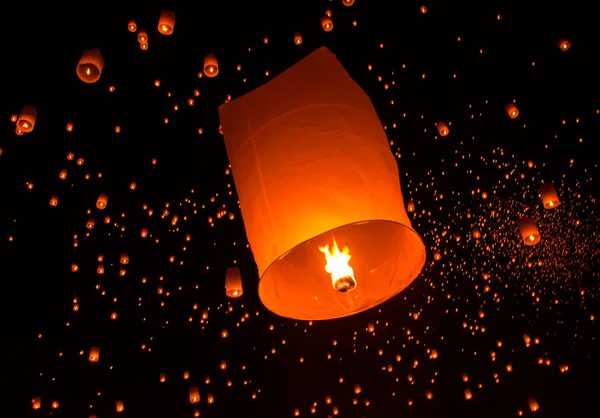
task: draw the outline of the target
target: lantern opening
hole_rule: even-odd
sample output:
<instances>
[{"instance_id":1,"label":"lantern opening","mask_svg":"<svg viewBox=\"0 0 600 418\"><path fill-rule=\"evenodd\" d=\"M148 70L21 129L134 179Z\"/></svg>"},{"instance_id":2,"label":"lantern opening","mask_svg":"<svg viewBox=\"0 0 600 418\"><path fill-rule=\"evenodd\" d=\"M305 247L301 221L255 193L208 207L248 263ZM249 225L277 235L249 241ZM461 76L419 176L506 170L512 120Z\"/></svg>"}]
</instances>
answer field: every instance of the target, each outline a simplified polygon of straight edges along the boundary
<instances>
[{"instance_id":1,"label":"lantern opening","mask_svg":"<svg viewBox=\"0 0 600 418\"><path fill-rule=\"evenodd\" d=\"M351 257L349 248L345 246L341 252L340 251L334 238L333 243L333 247L331 251L329 251L329 244L319 248L319 250L325 254L326 262L325 270L331 275L332 284L335 290L341 293L350 292L356 288L357 284L352 267L348 263Z\"/></svg>"}]
</instances>

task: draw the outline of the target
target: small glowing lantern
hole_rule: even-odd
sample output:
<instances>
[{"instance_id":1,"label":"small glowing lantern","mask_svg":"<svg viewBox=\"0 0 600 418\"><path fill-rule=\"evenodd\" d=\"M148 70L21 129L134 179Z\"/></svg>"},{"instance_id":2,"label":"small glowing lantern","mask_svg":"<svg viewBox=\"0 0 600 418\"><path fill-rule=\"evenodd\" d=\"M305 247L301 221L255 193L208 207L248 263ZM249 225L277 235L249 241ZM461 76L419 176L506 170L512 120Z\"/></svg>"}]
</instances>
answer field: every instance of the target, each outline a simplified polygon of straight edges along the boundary
<instances>
[{"instance_id":1,"label":"small glowing lantern","mask_svg":"<svg viewBox=\"0 0 600 418\"><path fill-rule=\"evenodd\" d=\"M105 194L101 194L98 198L96 203L96 207L101 210L105 209L107 204L108 198Z\"/></svg>"},{"instance_id":2,"label":"small glowing lantern","mask_svg":"<svg viewBox=\"0 0 600 418\"><path fill-rule=\"evenodd\" d=\"M539 243L541 239L541 237L537 227L533 219L525 216L519 222L519 227L522 239L525 245L529 246L533 246Z\"/></svg>"},{"instance_id":3,"label":"small glowing lantern","mask_svg":"<svg viewBox=\"0 0 600 418\"><path fill-rule=\"evenodd\" d=\"M571 44L568 40L564 39L564 40L559 41L558 45L561 50L561 51L565 52L569 50L571 46Z\"/></svg>"},{"instance_id":4,"label":"small glowing lantern","mask_svg":"<svg viewBox=\"0 0 600 418\"><path fill-rule=\"evenodd\" d=\"M77 66L76 71L79 78L86 83L93 83L99 80L104 66L104 61L99 49L95 48L96 49L85 50Z\"/></svg>"},{"instance_id":5,"label":"small glowing lantern","mask_svg":"<svg viewBox=\"0 0 600 418\"><path fill-rule=\"evenodd\" d=\"M41 407L41 398L37 397L39 398L33 398L32 401L32 408L35 409L40 409Z\"/></svg>"},{"instance_id":6,"label":"small glowing lantern","mask_svg":"<svg viewBox=\"0 0 600 418\"><path fill-rule=\"evenodd\" d=\"M407 205L407 211L410 212L414 212L415 208L415 205L413 201L411 200L410 200Z\"/></svg>"},{"instance_id":7,"label":"small glowing lantern","mask_svg":"<svg viewBox=\"0 0 600 418\"><path fill-rule=\"evenodd\" d=\"M302 37L300 33L298 31L294 36L294 41L296 45L301 45L302 43Z\"/></svg>"},{"instance_id":8,"label":"small glowing lantern","mask_svg":"<svg viewBox=\"0 0 600 418\"><path fill-rule=\"evenodd\" d=\"M59 178L63 180L66 179L67 175L67 171L68 170L64 169L60 172L59 177Z\"/></svg>"},{"instance_id":9,"label":"small glowing lantern","mask_svg":"<svg viewBox=\"0 0 600 418\"><path fill-rule=\"evenodd\" d=\"M203 66L204 74L208 77L212 77L210 78L217 76L219 72L218 62L214 54L210 53L204 57L204 68Z\"/></svg>"},{"instance_id":10,"label":"small glowing lantern","mask_svg":"<svg viewBox=\"0 0 600 418\"><path fill-rule=\"evenodd\" d=\"M122 400L117 400L116 403L116 412L123 412L124 410L124 405Z\"/></svg>"},{"instance_id":11,"label":"small glowing lantern","mask_svg":"<svg viewBox=\"0 0 600 418\"><path fill-rule=\"evenodd\" d=\"M517 118L519 114L519 111L517 107L512 103L508 103L505 107L505 109L507 112L510 118L513 119Z\"/></svg>"},{"instance_id":12,"label":"small glowing lantern","mask_svg":"<svg viewBox=\"0 0 600 418\"><path fill-rule=\"evenodd\" d=\"M226 274L226 295L232 298L240 297L243 293L243 290L240 269L236 267L228 268Z\"/></svg>"},{"instance_id":13,"label":"small glowing lantern","mask_svg":"<svg viewBox=\"0 0 600 418\"><path fill-rule=\"evenodd\" d=\"M86 228L91 230L92 229L94 228L95 224L95 219L93 218L89 218L86 224Z\"/></svg>"},{"instance_id":14,"label":"small glowing lantern","mask_svg":"<svg viewBox=\"0 0 600 418\"><path fill-rule=\"evenodd\" d=\"M535 412L539 410L539 406L536 400L532 397L528 399L528 404L531 411L531 412Z\"/></svg>"},{"instance_id":15,"label":"small glowing lantern","mask_svg":"<svg viewBox=\"0 0 600 418\"><path fill-rule=\"evenodd\" d=\"M159 33L166 35L170 35L173 33L175 22L176 17L174 11L169 11L163 10L160 14L158 26Z\"/></svg>"},{"instance_id":16,"label":"small glowing lantern","mask_svg":"<svg viewBox=\"0 0 600 418\"><path fill-rule=\"evenodd\" d=\"M190 403L194 404L199 402L200 401L200 397L199 388L195 386L189 388L189 397Z\"/></svg>"},{"instance_id":17,"label":"small glowing lantern","mask_svg":"<svg viewBox=\"0 0 600 418\"><path fill-rule=\"evenodd\" d=\"M343 2L344 6L349 7L353 5L355 1L356 0L343 0Z\"/></svg>"},{"instance_id":18,"label":"small glowing lantern","mask_svg":"<svg viewBox=\"0 0 600 418\"><path fill-rule=\"evenodd\" d=\"M120 263L124 265L127 265L129 262L129 258L127 254L126 253L122 253L120 256Z\"/></svg>"},{"instance_id":19,"label":"small glowing lantern","mask_svg":"<svg viewBox=\"0 0 600 418\"><path fill-rule=\"evenodd\" d=\"M481 236L480 230L476 227L473 227L472 234L472 235L474 239L479 239Z\"/></svg>"},{"instance_id":20,"label":"small glowing lantern","mask_svg":"<svg viewBox=\"0 0 600 418\"><path fill-rule=\"evenodd\" d=\"M73 124L72 122L68 122L66 126L66 130L69 132L72 132L73 130Z\"/></svg>"},{"instance_id":21,"label":"small glowing lantern","mask_svg":"<svg viewBox=\"0 0 600 418\"><path fill-rule=\"evenodd\" d=\"M139 43L142 44L147 43L148 39L148 38L146 30L143 29L139 31L137 38Z\"/></svg>"},{"instance_id":22,"label":"small glowing lantern","mask_svg":"<svg viewBox=\"0 0 600 418\"><path fill-rule=\"evenodd\" d=\"M551 209L555 208L560 205L560 201L556 190L553 183L543 183L540 190L541 194L542 202L545 209Z\"/></svg>"},{"instance_id":23,"label":"small glowing lantern","mask_svg":"<svg viewBox=\"0 0 600 418\"><path fill-rule=\"evenodd\" d=\"M142 238L146 238L148 235L148 229L145 227L143 227L141 231L141 236Z\"/></svg>"},{"instance_id":24,"label":"small glowing lantern","mask_svg":"<svg viewBox=\"0 0 600 418\"><path fill-rule=\"evenodd\" d=\"M320 22L321 20L321 25L324 31L326 32L330 32L333 28L333 23L330 17L326 15L326 16L321 17Z\"/></svg>"},{"instance_id":25,"label":"small glowing lantern","mask_svg":"<svg viewBox=\"0 0 600 418\"><path fill-rule=\"evenodd\" d=\"M35 107L31 106L24 106L19 115L16 123L17 129L24 133L27 133L32 131L34 127L37 117L37 112Z\"/></svg>"},{"instance_id":26,"label":"small glowing lantern","mask_svg":"<svg viewBox=\"0 0 600 418\"><path fill-rule=\"evenodd\" d=\"M285 317L307 320L322 320L349 316L376 306L399 293L415 279L425 262L425 248L419 236L413 229L404 208L397 165L374 107L365 93L349 76L328 48L321 48L265 85L220 107L220 117L224 132L224 138L247 235L259 272L259 298L270 311ZM255 158L246 158L249 152Z\"/></svg>"},{"instance_id":27,"label":"small glowing lantern","mask_svg":"<svg viewBox=\"0 0 600 418\"><path fill-rule=\"evenodd\" d=\"M449 130L446 124L442 121L439 121L437 125L438 133L439 131L440 136L444 137L448 135L449 134Z\"/></svg>"},{"instance_id":28,"label":"small glowing lantern","mask_svg":"<svg viewBox=\"0 0 600 418\"><path fill-rule=\"evenodd\" d=\"M89 356L89 361L92 362L97 362L99 359L100 352L100 348L98 347L93 347L90 349Z\"/></svg>"},{"instance_id":29,"label":"small glowing lantern","mask_svg":"<svg viewBox=\"0 0 600 418\"><path fill-rule=\"evenodd\" d=\"M51 206L56 207L58 203L58 196L54 195L56 196L52 196L49 203L50 205Z\"/></svg>"},{"instance_id":30,"label":"small glowing lantern","mask_svg":"<svg viewBox=\"0 0 600 418\"><path fill-rule=\"evenodd\" d=\"M133 33L136 32L137 29L137 25L135 21L134 20L130 20L128 24L128 30Z\"/></svg>"}]
</instances>

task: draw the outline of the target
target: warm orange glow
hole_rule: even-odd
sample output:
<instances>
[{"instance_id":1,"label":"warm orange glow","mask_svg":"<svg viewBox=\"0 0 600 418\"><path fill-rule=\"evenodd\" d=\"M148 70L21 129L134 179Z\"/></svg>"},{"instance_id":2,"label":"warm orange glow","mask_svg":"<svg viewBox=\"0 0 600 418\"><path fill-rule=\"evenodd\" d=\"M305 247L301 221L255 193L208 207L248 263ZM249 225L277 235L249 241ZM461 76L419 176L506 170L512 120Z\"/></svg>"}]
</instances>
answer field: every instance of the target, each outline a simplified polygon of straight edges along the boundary
<instances>
[{"instance_id":1,"label":"warm orange glow","mask_svg":"<svg viewBox=\"0 0 600 418\"><path fill-rule=\"evenodd\" d=\"M545 209L554 209L560 205L560 201L554 184L549 182L550 183L543 183L540 190L543 205Z\"/></svg>"},{"instance_id":2,"label":"warm orange glow","mask_svg":"<svg viewBox=\"0 0 600 418\"><path fill-rule=\"evenodd\" d=\"M243 293L241 274L239 268L235 267L233 268L228 268L226 274L226 295L232 298L240 297Z\"/></svg>"},{"instance_id":3,"label":"warm orange glow","mask_svg":"<svg viewBox=\"0 0 600 418\"><path fill-rule=\"evenodd\" d=\"M176 17L174 11L169 11L163 10L160 14L159 20L158 27L159 32L164 35L170 35L173 33L175 22Z\"/></svg>"},{"instance_id":4,"label":"warm orange glow","mask_svg":"<svg viewBox=\"0 0 600 418\"><path fill-rule=\"evenodd\" d=\"M96 207L101 210L105 209L107 204L108 198L105 194L101 194L98 198L96 203Z\"/></svg>"},{"instance_id":5,"label":"warm orange glow","mask_svg":"<svg viewBox=\"0 0 600 418\"><path fill-rule=\"evenodd\" d=\"M138 41L140 44L147 43L148 39L147 33L146 30L142 29L143 30L140 30L137 37Z\"/></svg>"},{"instance_id":6,"label":"warm orange glow","mask_svg":"<svg viewBox=\"0 0 600 418\"><path fill-rule=\"evenodd\" d=\"M561 51L565 52L569 50L571 46L571 43L567 40L561 40L558 44Z\"/></svg>"},{"instance_id":7,"label":"warm orange glow","mask_svg":"<svg viewBox=\"0 0 600 418\"><path fill-rule=\"evenodd\" d=\"M134 31L135 33L137 29L137 25L135 21L134 20L130 20L128 24L128 30L133 33Z\"/></svg>"},{"instance_id":8,"label":"warm orange glow","mask_svg":"<svg viewBox=\"0 0 600 418\"><path fill-rule=\"evenodd\" d=\"M301 45L302 43L302 37L300 33L295 33L294 37L294 41L296 45Z\"/></svg>"},{"instance_id":9,"label":"warm orange glow","mask_svg":"<svg viewBox=\"0 0 600 418\"><path fill-rule=\"evenodd\" d=\"M519 111L517 107L512 103L508 103L505 107L506 111L511 119L514 119L518 117L519 113Z\"/></svg>"},{"instance_id":10,"label":"warm orange glow","mask_svg":"<svg viewBox=\"0 0 600 418\"><path fill-rule=\"evenodd\" d=\"M333 28L334 26L332 21L330 17L326 15L326 16L321 17L321 23L322 27L325 32L330 32Z\"/></svg>"},{"instance_id":11,"label":"warm orange glow","mask_svg":"<svg viewBox=\"0 0 600 418\"><path fill-rule=\"evenodd\" d=\"M332 284L335 290L342 293L351 291L355 289L357 284L352 267L348 263L351 258L348 247L343 248L341 253L334 238L333 243L333 247L330 252L328 244L318 249L325 254L326 264L325 269L331 276Z\"/></svg>"},{"instance_id":12,"label":"warm orange glow","mask_svg":"<svg viewBox=\"0 0 600 418\"><path fill-rule=\"evenodd\" d=\"M204 74L208 77L212 77L210 78L217 76L219 72L218 62L214 54L209 54L204 57Z\"/></svg>"},{"instance_id":13,"label":"warm orange glow","mask_svg":"<svg viewBox=\"0 0 600 418\"><path fill-rule=\"evenodd\" d=\"M528 217L523 217L519 222L519 227L520 231L523 241L526 246L533 246L539 243L541 239L540 234L536 225L532 218Z\"/></svg>"},{"instance_id":14,"label":"warm orange glow","mask_svg":"<svg viewBox=\"0 0 600 418\"><path fill-rule=\"evenodd\" d=\"M96 49L85 50L77 66L76 71L79 78L86 83L94 83L99 80L104 66L104 61L99 49L95 48Z\"/></svg>"},{"instance_id":15,"label":"warm orange glow","mask_svg":"<svg viewBox=\"0 0 600 418\"><path fill-rule=\"evenodd\" d=\"M37 117L37 112L35 107L31 106L24 106L22 110L17 119L16 124L17 129L23 133L31 132L34 128Z\"/></svg>"},{"instance_id":16,"label":"warm orange glow","mask_svg":"<svg viewBox=\"0 0 600 418\"><path fill-rule=\"evenodd\" d=\"M449 130L447 126L444 122L440 121L437 125L438 133L439 131L440 136L444 137L448 135L449 134Z\"/></svg>"},{"instance_id":17,"label":"warm orange glow","mask_svg":"<svg viewBox=\"0 0 600 418\"><path fill-rule=\"evenodd\" d=\"M199 402L200 400L200 395L198 387L194 386L189 388L189 399L190 403L194 404Z\"/></svg>"},{"instance_id":18,"label":"warm orange glow","mask_svg":"<svg viewBox=\"0 0 600 418\"><path fill-rule=\"evenodd\" d=\"M100 348L98 347L93 347L90 349L89 356L89 361L92 362L97 362L99 359L100 352Z\"/></svg>"},{"instance_id":19,"label":"warm orange glow","mask_svg":"<svg viewBox=\"0 0 600 418\"><path fill-rule=\"evenodd\" d=\"M374 108L366 94L351 78L332 53L325 48L320 48L263 86L220 107L220 119L247 235L258 269L260 299L269 310L284 317L308 320L321 320L349 316L373 307L393 297L409 285L419 273L425 261L425 249L419 236L412 228L402 196L397 164ZM352 250L352 270L361 283L350 293L338 292L324 276L324 257L319 248L335 239Z\"/></svg>"}]
</instances>

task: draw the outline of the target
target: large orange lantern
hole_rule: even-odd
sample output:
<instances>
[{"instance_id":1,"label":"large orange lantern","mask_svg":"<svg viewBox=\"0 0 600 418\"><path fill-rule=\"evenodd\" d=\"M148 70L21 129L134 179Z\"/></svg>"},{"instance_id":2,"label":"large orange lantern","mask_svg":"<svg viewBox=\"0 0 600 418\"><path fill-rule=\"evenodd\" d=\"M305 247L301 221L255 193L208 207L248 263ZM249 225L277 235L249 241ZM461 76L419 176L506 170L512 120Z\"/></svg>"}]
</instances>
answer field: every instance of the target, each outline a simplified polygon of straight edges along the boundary
<instances>
[{"instance_id":1,"label":"large orange lantern","mask_svg":"<svg viewBox=\"0 0 600 418\"><path fill-rule=\"evenodd\" d=\"M100 348L98 347L91 347L89 354L89 361L92 362L97 362L99 359L100 352Z\"/></svg>"},{"instance_id":2,"label":"large orange lantern","mask_svg":"<svg viewBox=\"0 0 600 418\"><path fill-rule=\"evenodd\" d=\"M225 284L226 291L226 295L232 298L240 297L243 293L243 290L240 269L236 267L232 268L228 268L226 274L226 286Z\"/></svg>"},{"instance_id":3,"label":"large orange lantern","mask_svg":"<svg viewBox=\"0 0 600 418\"><path fill-rule=\"evenodd\" d=\"M519 114L519 111L517 107L512 103L508 103L505 107L505 109L507 112L510 118L513 119L517 118Z\"/></svg>"},{"instance_id":4,"label":"large orange lantern","mask_svg":"<svg viewBox=\"0 0 600 418\"><path fill-rule=\"evenodd\" d=\"M17 129L23 132L31 132L34 128L37 117L37 112L35 107L31 106L24 106L19 115L16 122Z\"/></svg>"},{"instance_id":5,"label":"large orange lantern","mask_svg":"<svg viewBox=\"0 0 600 418\"><path fill-rule=\"evenodd\" d=\"M540 242L541 238L539 231L533 219L525 216L520 219L519 223L519 227L522 239L525 245L530 246L534 246Z\"/></svg>"},{"instance_id":6,"label":"large orange lantern","mask_svg":"<svg viewBox=\"0 0 600 418\"><path fill-rule=\"evenodd\" d=\"M101 210L105 209L107 204L108 198L105 194L100 194L98 198L96 203L96 207Z\"/></svg>"},{"instance_id":7,"label":"large orange lantern","mask_svg":"<svg viewBox=\"0 0 600 418\"><path fill-rule=\"evenodd\" d=\"M189 388L189 397L190 403L194 404L199 402L200 401L200 397L199 388L195 386L193 386Z\"/></svg>"},{"instance_id":8,"label":"large orange lantern","mask_svg":"<svg viewBox=\"0 0 600 418\"><path fill-rule=\"evenodd\" d=\"M425 263L425 248L419 236L413 229L404 208L397 165L384 131L370 100L327 48L320 48L265 85L220 107L220 115L225 141L247 234L257 265L260 279L258 293L264 305L278 315L302 320L322 320L348 316L371 308L398 294L416 278Z\"/></svg>"},{"instance_id":9,"label":"large orange lantern","mask_svg":"<svg viewBox=\"0 0 600 418\"><path fill-rule=\"evenodd\" d=\"M158 26L158 31L162 34L166 35L170 35L173 33L175 22L176 15L173 11L162 10L160 14Z\"/></svg>"},{"instance_id":10,"label":"large orange lantern","mask_svg":"<svg viewBox=\"0 0 600 418\"><path fill-rule=\"evenodd\" d=\"M327 32L331 31L333 28L333 23L330 17L326 15L326 16L321 17L321 25L324 31Z\"/></svg>"},{"instance_id":11,"label":"large orange lantern","mask_svg":"<svg viewBox=\"0 0 600 418\"><path fill-rule=\"evenodd\" d=\"M439 131L440 136L444 137L448 135L449 134L449 130L446 124L442 121L439 121L437 125L438 133Z\"/></svg>"},{"instance_id":12,"label":"large orange lantern","mask_svg":"<svg viewBox=\"0 0 600 418\"><path fill-rule=\"evenodd\" d=\"M204 57L204 65L203 69L204 73L207 77L214 77L219 74L219 69L217 60L214 54L210 53Z\"/></svg>"},{"instance_id":13,"label":"large orange lantern","mask_svg":"<svg viewBox=\"0 0 600 418\"><path fill-rule=\"evenodd\" d=\"M541 194L542 202L545 209L552 209L560 205L560 201L556 190L553 183L543 183L540 190Z\"/></svg>"},{"instance_id":14,"label":"large orange lantern","mask_svg":"<svg viewBox=\"0 0 600 418\"><path fill-rule=\"evenodd\" d=\"M93 83L99 80L104 66L104 61L99 49L95 48L96 49L85 50L77 66L76 71L79 78L86 83Z\"/></svg>"}]
</instances>

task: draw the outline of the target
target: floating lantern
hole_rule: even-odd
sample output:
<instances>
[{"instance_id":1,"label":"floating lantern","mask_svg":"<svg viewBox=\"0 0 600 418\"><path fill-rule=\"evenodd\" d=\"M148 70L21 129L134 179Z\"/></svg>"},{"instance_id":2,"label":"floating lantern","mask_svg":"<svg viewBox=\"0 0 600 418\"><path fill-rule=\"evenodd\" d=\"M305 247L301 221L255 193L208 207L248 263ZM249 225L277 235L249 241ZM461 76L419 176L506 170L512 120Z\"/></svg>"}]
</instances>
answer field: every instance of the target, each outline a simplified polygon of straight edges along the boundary
<instances>
[{"instance_id":1,"label":"floating lantern","mask_svg":"<svg viewBox=\"0 0 600 418\"><path fill-rule=\"evenodd\" d=\"M91 347L89 354L89 358L88 358L90 362L97 362L99 359L100 352L100 348L98 347Z\"/></svg>"},{"instance_id":2,"label":"floating lantern","mask_svg":"<svg viewBox=\"0 0 600 418\"><path fill-rule=\"evenodd\" d=\"M194 404L199 402L200 401L200 397L199 388L195 386L189 388L189 399L190 403Z\"/></svg>"},{"instance_id":3,"label":"floating lantern","mask_svg":"<svg viewBox=\"0 0 600 418\"><path fill-rule=\"evenodd\" d=\"M135 21L134 20L130 20L128 24L128 30L133 33L136 32L137 29L137 25Z\"/></svg>"},{"instance_id":4,"label":"floating lantern","mask_svg":"<svg viewBox=\"0 0 600 418\"><path fill-rule=\"evenodd\" d=\"M447 126L444 122L440 121L437 125L438 133L439 131L440 136L444 137L448 135L449 134L449 130Z\"/></svg>"},{"instance_id":5,"label":"floating lantern","mask_svg":"<svg viewBox=\"0 0 600 418\"><path fill-rule=\"evenodd\" d=\"M204 74L208 77L212 77L210 78L217 76L219 72L218 62L214 54L209 54L204 57Z\"/></svg>"},{"instance_id":6,"label":"floating lantern","mask_svg":"<svg viewBox=\"0 0 600 418\"><path fill-rule=\"evenodd\" d=\"M241 274L239 268L234 267L232 268L228 268L226 274L226 295L232 298L240 297L243 293Z\"/></svg>"},{"instance_id":7,"label":"floating lantern","mask_svg":"<svg viewBox=\"0 0 600 418\"><path fill-rule=\"evenodd\" d=\"M224 137L247 234L258 268L259 278L259 297L268 309L284 317L309 320L345 317L371 308L398 294L416 278L425 262L425 248L419 236L413 229L405 211L396 161L390 150L387 138L371 102L328 49L322 47L265 85L219 108Z\"/></svg>"},{"instance_id":8,"label":"floating lantern","mask_svg":"<svg viewBox=\"0 0 600 418\"><path fill-rule=\"evenodd\" d=\"M24 133L31 132L34 128L37 117L37 112L35 107L31 106L24 106L22 110L17 119L16 124L17 129Z\"/></svg>"},{"instance_id":9,"label":"floating lantern","mask_svg":"<svg viewBox=\"0 0 600 418\"><path fill-rule=\"evenodd\" d=\"M93 83L99 80L104 66L104 61L99 49L95 48L96 49L85 50L77 66L76 71L79 78L86 83Z\"/></svg>"},{"instance_id":10,"label":"floating lantern","mask_svg":"<svg viewBox=\"0 0 600 418\"><path fill-rule=\"evenodd\" d=\"M539 243L541 239L541 237L537 227L533 219L529 217L523 217L519 222L519 227L522 239L525 245L529 246L533 246Z\"/></svg>"},{"instance_id":11,"label":"floating lantern","mask_svg":"<svg viewBox=\"0 0 600 418\"><path fill-rule=\"evenodd\" d=\"M326 15L326 16L321 17L321 25L324 31L326 32L330 32L333 28L333 23L330 17Z\"/></svg>"},{"instance_id":12,"label":"floating lantern","mask_svg":"<svg viewBox=\"0 0 600 418\"><path fill-rule=\"evenodd\" d=\"M143 29L139 31L137 38L139 43L142 44L146 43L148 42L148 38L146 30Z\"/></svg>"},{"instance_id":13,"label":"floating lantern","mask_svg":"<svg viewBox=\"0 0 600 418\"><path fill-rule=\"evenodd\" d=\"M169 11L163 10L160 14L158 26L158 30L161 34L166 35L170 35L173 33L175 22L176 15L173 11Z\"/></svg>"},{"instance_id":14,"label":"floating lantern","mask_svg":"<svg viewBox=\"0 0 600 418\"><path fill-rule=\"evenodd\" d=\"M569 50L571 46L571 43L567 40L565 39L558 42L558 45L561 50L561 51L565 52Z\"/></svg>"},{"instance_id":15,"label":"floating lantern","mask_svg":"<svg viewBox=\"0 0 600 418\"><path fill-rule=\"evenodd\" d=\"M517 107L512 103L508 103L505 107L506 110L510 118L513 119L517 118L519 114L519 111Z\"/></svg>"},{"instance_id":16,"label":"floating lantern","mask_svg":"<svg viewBox=\"0 0 600 418\"><path fill-rule=\"evenodd\" d=\"M296 45L301 45L302 43L302 37L300 33L295 33L294 37L294 41Z\"/></svg>"},{"instance_id":17,"label":"floating lantern","mask_svg":"<svg viewBox=\"0 0 600 418\"><path fill-rule=\"evenodd\" d=\"M560 205L560 201L556 190L553 183L543 183L540 191L543 205L545 209L551 209L555 208Z\"/></svg>"},{"instance_id":18,"label":"floating lantern","mask_svg":"<svg viewBox=\"0 0 600 418\"><path fill-rule=\"evenodd\" d=\"M108 198L105 194L101 194L98 198L96 203L96 207L101 210L105 209L107 204Z\"/></svg>"}]
</instances>

